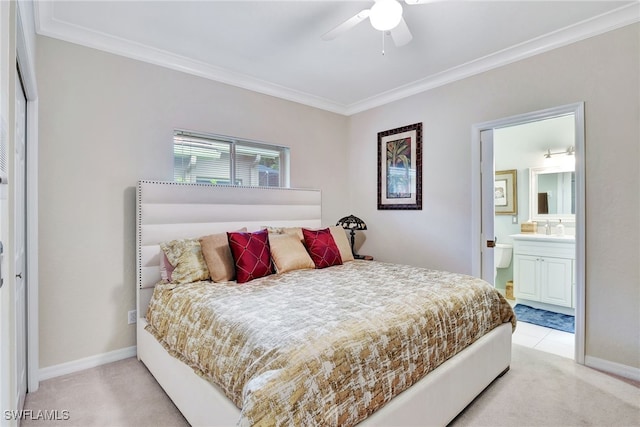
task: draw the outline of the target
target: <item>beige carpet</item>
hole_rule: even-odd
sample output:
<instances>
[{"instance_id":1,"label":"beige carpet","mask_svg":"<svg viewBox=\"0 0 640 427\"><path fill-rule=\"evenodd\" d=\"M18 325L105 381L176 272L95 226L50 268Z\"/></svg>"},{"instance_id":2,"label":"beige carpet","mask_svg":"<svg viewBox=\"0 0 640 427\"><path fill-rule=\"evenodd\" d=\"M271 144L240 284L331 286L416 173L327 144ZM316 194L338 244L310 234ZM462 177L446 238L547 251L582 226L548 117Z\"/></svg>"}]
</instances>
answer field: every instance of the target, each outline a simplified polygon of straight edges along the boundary
<instances>
[{"instance_id":1,"label":"beige carpet","mask_svg":"<svg viewBox=\"0 0 640 427\"><path fill-rule=\"evenodd\" d=\"M453 426L640 426L640 388L597 371L576 364L568 359L520 346L514 344L511 370L495 382L452 422ZM70 420L64 421L23 420L22 426L135 426L187 426L188 424L142 364L132 358L118 362L42 382L38 391L27 395L25 409L33 411L34 415L40 410L68 410Z\"/></svg>"}]
</instances>

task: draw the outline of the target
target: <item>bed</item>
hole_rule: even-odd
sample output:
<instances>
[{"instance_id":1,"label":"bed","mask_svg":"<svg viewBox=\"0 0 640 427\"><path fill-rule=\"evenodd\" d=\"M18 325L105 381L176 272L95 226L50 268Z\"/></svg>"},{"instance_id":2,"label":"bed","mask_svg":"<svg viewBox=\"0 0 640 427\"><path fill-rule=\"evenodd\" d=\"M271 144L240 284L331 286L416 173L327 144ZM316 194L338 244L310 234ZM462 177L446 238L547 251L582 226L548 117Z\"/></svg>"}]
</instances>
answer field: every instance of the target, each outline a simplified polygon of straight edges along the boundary
<instances>
[{"instance_id":1,"label":"bed","mask_svg":"<svg viewBox=\"0 0 640 427\"><path fill-rule=\"evenodd\" d=\"M250 188L140 181L137 190L137 354L191 425L356 425L446 425L487 386L510 367L511 335L516 320L504 299L488 285L468 276L376 262L357 260L323 269L305 269L274 275L243 284L198 282L177 286L160 282L161 243L175 239L190 238L245 228L250 231L267 227L321 228L321 192L313 190ZM181 307L195 303L212 308L212 314L190 314L184 325L176 326L181 320L164 321ZM436 306L431 317L445 319L442 327L418 317L424 310L418 301L423 296ZM445 342L426 347L417 354L415 345L426 345L426 337L443 336ZM457 288L474 297L454 296L455 304L443 297ZM190 330L208 340L204 346L184 331ZM483 317L483 326L471 326L469 317ZM199 332L207 329L221 332L216 339ZM382 294L368 299L374 289L382 289ZM445 309L453 304L459 312L452 314ZM435 285L427 288L419 284L427 281ZM256 340L259 349L247 345ZM214 358L205 358L203 353L213 353ZM342 361L356 359L362 357L349 365ZM365 340L354 341L354 334ZM280 323L284 331L275 332Z\"/></svg>"}]
</instances>

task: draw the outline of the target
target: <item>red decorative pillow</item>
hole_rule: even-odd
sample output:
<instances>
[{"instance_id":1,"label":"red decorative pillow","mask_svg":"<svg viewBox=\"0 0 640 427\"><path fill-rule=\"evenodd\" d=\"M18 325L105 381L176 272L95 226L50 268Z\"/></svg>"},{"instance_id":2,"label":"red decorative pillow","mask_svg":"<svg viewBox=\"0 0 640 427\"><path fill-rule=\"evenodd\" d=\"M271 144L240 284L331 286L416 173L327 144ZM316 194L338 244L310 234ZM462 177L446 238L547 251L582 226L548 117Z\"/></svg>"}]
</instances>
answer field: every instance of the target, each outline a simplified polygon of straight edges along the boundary
<instances>
[{"instance_id":1,"label":"red decorative pillow","mask_svg":"<svg viewBox=\"0 0 640 427\"><path fill-rule=\"evenodd\" d=\"M302 228L305 245L317 269L343 264L340 252L330 231L329 228L318 230L311 230Z\"/></svg>"},{"instance_id":2,"label":"red decorative pillow","mask_svg":"<svg viewBox=\"0 0 640 427\"><path fill-rule=\"evenodd\" d=\"M244 283L257 278L266 276L273 273L268 236L268 231L265 229L253 233L243 232L227 232L229 244L234 261L236 270L236 277L237 283Z\"/></svg>"}]
</instances>

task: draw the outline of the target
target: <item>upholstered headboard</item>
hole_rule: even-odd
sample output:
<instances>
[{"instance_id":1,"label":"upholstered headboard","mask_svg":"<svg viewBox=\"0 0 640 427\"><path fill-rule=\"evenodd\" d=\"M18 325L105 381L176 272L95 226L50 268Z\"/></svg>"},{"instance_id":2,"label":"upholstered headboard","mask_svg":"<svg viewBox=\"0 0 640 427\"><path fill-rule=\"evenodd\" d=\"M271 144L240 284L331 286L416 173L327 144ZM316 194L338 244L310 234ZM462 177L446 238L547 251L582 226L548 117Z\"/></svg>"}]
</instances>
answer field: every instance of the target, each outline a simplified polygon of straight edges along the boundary
<instances>
[{"instance_id":1,"label":"upholstered headboard","mask_svg":"<svg viewBox=\"0 0 640 427\"><path fill-rule=\"evenodd\" d=\"M137 308L139 317L144 317L154 286L160 279L160 242L183 238L196 238L210 234L235 230L245 226L250 231L258 230L263 226L300 226L316 228L321 226L321 191L311 189L297 189L221 186L202 184L188 184L154 181L139 181L137 187L136 234Z\"/></svg>"}]
</instances>

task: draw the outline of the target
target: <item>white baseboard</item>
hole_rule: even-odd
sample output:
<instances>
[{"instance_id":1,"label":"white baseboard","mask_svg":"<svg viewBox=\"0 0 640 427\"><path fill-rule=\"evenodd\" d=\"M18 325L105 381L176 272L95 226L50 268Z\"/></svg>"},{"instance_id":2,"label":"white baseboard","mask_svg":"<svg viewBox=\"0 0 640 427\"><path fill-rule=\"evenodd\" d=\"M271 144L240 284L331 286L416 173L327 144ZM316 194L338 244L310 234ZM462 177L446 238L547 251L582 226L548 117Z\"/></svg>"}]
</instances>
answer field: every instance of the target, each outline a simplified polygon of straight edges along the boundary
<instances>
[{"instance_id":1,"label":"white baseboard","mask_svg":"<svg viewBox=\"0 0 640 427\"><path fill-rule=\"evenodd\" d=\"M640 368L633 367L590 356L585 356L585 365L592 368L613 374L636 381L640 381Z\"/></svg>"},{"instance_id":2,"label":"white baseboard","mask_svg":"<svg viewBox=\"0 0 640 427\"><path fill-rule=\"evenodd\" d=\"M40 369L39 372L39 379L40 381L68 374L110 363L132 357L136 356L137 352L136 346L134 346L125 348L76 360Z\"/></svg>"}]
</instances>

